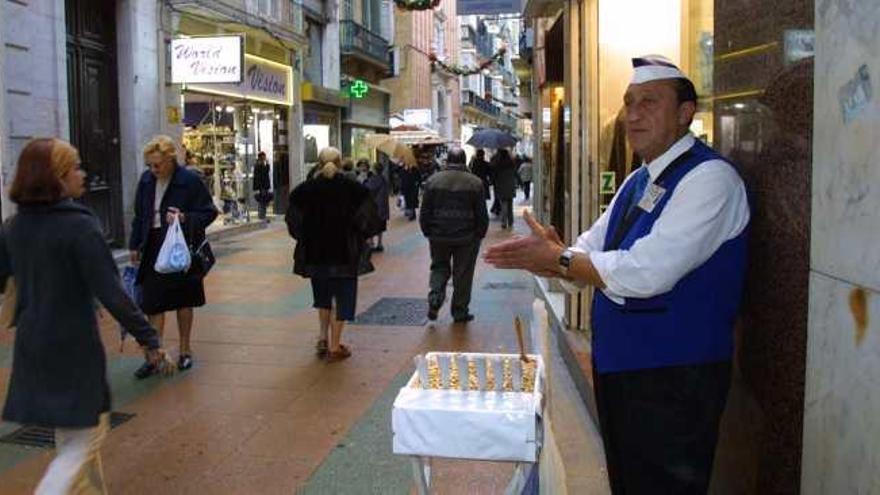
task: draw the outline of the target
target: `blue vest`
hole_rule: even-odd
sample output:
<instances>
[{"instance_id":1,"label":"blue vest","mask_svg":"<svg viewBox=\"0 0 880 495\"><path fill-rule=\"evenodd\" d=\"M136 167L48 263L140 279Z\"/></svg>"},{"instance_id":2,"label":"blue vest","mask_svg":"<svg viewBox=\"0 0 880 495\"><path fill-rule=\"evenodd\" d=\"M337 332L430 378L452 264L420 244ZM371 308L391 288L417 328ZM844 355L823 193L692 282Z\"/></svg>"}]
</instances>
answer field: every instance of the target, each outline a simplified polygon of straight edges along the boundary
<instances>
[{"instance_id":1,"label":"blue vest","mask_svg":"<svg viewBox=\"0 0 880 495\"><path fill-rule=\"evenodd\" d=\"M649 298L627 298L622 306L613 302L600 291L595 292L592 309L593 351L594 366L602 373L716 362L731 359L733 348L733 329L741 300L746 269L746 246L747 228L739 236L726 242L703 264L684 276L669 292ZM625 223L626 211L635 181L629 181L620 194L611 213L603 250L628 249L640 238L649 234L653 225L662 213L675 188L686 174L704 162L724 158L698 140L693 147L668 166L655 183L667 190L650 213L639 209L627 229Z\"/></svg>"}]
</instances>

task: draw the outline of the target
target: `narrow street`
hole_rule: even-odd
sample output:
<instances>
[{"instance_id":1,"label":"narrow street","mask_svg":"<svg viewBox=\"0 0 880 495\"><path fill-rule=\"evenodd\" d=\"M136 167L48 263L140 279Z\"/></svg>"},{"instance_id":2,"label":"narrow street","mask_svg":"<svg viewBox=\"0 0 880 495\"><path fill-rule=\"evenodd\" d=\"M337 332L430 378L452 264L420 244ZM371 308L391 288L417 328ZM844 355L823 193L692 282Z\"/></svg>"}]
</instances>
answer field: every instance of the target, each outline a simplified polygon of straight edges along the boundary
<instances>
[{"instance_id":1,"label":"narrow street","mask_svg":"<svg viewBox=\"0 0 880 495\"><path fill-rule=\"evenodd\" d=\"M343 338L353 350L352 358L330 365L313 355L318 322L308 281L291 274L292 243L279 217L265 230L217 242L218 265L206 281L208 305L197 311L194 332L195 368L172 377L136 381L131 375L141 362L135 343L129 339L120 355L117 325L108 317L102 325L114 402L112 410L136 415L110 432L103 450L105 475L110 493L293 493L410 493L413 485L409 459L391 454L391 402L413 370L413 355L435 350L516 352L516 340L512 322L517 311L527 318L534 295L531 277L522 272L496 271L478 262L471 308L477 319L466 325L453 323L446 303L437 322L412 326L349 325ZM426 298L429 262L428 245L415 223L393 212L383 252L372 257L377 271L359 279L358 315L383 298ZM501 493L513 469L507 464L442 461L433 465L436 493ZM30 493L52 457L53 450L0 444L0 492L4 494ZM11 331L0 332L0 395L6 392L11 363ZM512 235L493 221L483 247ZM172 317L166 332L166 346L176 354L176 328ZM0 436L19 426L0 422ZM520 207L515 230L524 231Z\"/></svg>"}]
</instances>

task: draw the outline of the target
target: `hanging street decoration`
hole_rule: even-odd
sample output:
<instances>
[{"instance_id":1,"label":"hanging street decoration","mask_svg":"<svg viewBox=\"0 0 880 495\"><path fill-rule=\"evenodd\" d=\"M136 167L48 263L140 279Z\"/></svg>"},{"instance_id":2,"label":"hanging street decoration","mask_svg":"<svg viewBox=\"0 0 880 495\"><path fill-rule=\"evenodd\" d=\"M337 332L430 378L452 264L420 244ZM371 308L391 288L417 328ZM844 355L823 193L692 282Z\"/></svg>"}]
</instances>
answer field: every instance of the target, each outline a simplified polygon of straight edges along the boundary
<instances>
[{"instance_id":1,"label":"hanging street decoration","mask_svg":"<svg viewBox=\"0 0 880 495\"><path fill-rule=\"evenodd\" d=\"M432 69L436 70L438 68L448 73L460 76L468 76L477 74L502 60L506 52L506 47L501 47L492 57L486 60L476 67L465 67L454 64L448 64L438 59L433 52L428 55L432 65Z\"/></svg>"},{"instance_id":2,"label":"hanging street decoration","mask_svg":"<svg viewBox=\"0 0 880 495\"><path fill-rule=\"evenodd\" d=\"M441 0L394 0L395 5L402 10L411 11L418 11L431 10L439 6Z\"/></svg>"},{"instance_id":3,"label":"hanging street decoration","mask_svg":"<svg viewBox=\"0 0 880 495\"><path fill-rule=\"evenodd\" d=\"M349 88L349 92L353 98L358 99L364 99L369 91L369 87L366 82L360 79L354 79Z\"/></svg>"}]
</instances>

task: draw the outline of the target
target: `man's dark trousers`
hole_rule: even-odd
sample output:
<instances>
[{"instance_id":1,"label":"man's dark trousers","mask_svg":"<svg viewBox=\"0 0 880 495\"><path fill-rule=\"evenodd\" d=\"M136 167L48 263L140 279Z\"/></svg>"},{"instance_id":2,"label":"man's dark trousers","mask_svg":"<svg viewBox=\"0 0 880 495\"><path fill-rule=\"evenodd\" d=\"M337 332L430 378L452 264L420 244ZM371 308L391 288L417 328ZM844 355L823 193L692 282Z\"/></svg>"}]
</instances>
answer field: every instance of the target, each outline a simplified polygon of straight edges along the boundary
<instances>
[{"instance_id":1,"label":"man's dark trousers","mask_svg":"<svg viewBox=\"0 0 880 495\"><path fill-rule=\"evenodd\" d=\"M428 300L429 304L432 308L439 309L445 300L447 282L452 275L453 281L453 295L451 307L452 316L456 319L467 317L470 302L474 272L480 246L480 240L462 244L453 244L437 241L430 241L431 271L429 284L430 288Z\"/></svg>"},{"instance_id":2,"label":"man's dark trousers","mask_svg":"<svg viewBox=\"0 0 880 495\"><path fill-rule=\"evenodd\" d=\"M720 421L730 384L731 362L715 363L600 374L594 370L594 382L598 414L605 451L611 490L614 495L669 494L703 495L708 491Z\"/></svg>"}]
</instances>

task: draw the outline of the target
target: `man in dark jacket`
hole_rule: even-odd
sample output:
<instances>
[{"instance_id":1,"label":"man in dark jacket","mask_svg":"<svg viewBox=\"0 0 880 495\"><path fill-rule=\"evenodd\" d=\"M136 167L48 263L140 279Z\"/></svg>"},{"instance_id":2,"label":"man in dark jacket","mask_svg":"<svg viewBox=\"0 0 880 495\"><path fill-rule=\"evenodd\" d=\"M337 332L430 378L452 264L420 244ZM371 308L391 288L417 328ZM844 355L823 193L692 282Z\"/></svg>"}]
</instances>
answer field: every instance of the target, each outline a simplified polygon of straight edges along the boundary
<instances>
[{"instance_id":1,"label":"man in dark jacket","mask_svg":"<svg viewBox=\"0 0 880 495\"><path fill-rule=\"evenodd\" d=\"M455 147L448 153L446 169L432 176L426 183L419 217L421 229L430 242L431 266L428 319L435 320L445 298L446 286L451 274L454 288L451 311L455 322L468 322L474 318L468 311L475 266L480 244L488 229L488 217L482 180L469 172L465 164L466 158L464 151Z\"/></svg>"}]
</instances>

